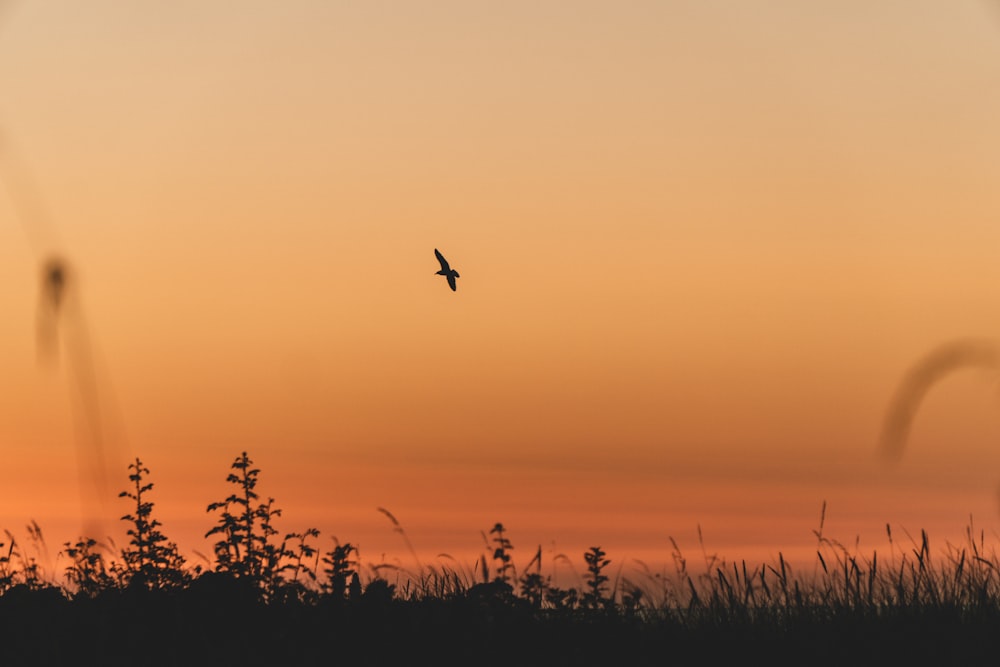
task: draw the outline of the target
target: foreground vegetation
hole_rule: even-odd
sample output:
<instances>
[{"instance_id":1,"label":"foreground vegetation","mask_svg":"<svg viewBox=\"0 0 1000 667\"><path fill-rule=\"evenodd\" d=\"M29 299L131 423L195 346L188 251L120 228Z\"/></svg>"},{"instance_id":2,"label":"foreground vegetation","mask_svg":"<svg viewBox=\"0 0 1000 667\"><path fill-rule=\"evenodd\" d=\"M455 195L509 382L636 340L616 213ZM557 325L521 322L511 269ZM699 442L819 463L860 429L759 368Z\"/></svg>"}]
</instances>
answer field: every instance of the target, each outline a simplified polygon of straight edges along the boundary
<instances>
[{"instance_id":1,"label":"foreground vegetation","mask_svg":"<svg viewBox=\"0 0 1000 667\"><path fill-rule=\"evenodd\" d=\"M281 536L272 524L280 512L272 498L263 501L257 490L259 472L245 452L234 461L227 479L233 493L207 507L215 522L206 535L217 537L211 567L189 565L154 517L149 472L138 458L129 468L129 488L120 494L133 508L122 519L129 526L127 547L114 551L89 536L64 544L59 556L67 565L59 578L51 577L9 531L0 548L0 659L3 664L175 664L212 661L217 664L290 664L294 661L379 664L432 660L439 664L686 664L738 659L783 664L827 664L940 659L952 664L996 657L1000 643L1000 559L970 524L965 544L932 555L926 533L902 546L891 541L889 557L861 554L824 535L820 519L815 568L806 575L794 573L782 557L769 564L729 563L709 557L696 575L675 543L671 576L644 572L612 576L608 554L594 546L583 555L586 571L577 587L559 588L543 567L541 548L519 570L507 529L499 522L485 535L486 551L474 567L423 566L408 572L395 565L361 565L355 545L335 542L324 551L315 528ZM37 554L44 543L39 527L31 525L28 533ZM389 511L381 510L404 537L403 529Z\"/></svg>"}]
</instances>

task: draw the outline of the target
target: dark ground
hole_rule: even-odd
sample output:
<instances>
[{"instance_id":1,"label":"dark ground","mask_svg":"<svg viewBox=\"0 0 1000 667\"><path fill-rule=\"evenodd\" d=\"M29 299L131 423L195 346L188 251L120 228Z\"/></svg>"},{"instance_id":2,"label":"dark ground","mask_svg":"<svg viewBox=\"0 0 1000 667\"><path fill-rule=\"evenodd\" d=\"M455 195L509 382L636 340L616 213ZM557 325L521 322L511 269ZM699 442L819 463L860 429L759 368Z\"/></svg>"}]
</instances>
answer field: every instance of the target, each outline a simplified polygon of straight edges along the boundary
<instances>
[{"instance_id":1,"label":"dark ground","mask_svg":"<svg viewBox=\"0 0 1000 667\"><path fill-rule=\"evenodd\" d=\"M0 598L0 665L291 665L295 664L366 665L630 665L757 664L780 665L948 664L995 663L1000 651L1000 614L969 615L968 610L931 608L897 609L878 615L868 611L829 613L829 609L804 609L751 619L707 614L684 619L682 613L652 612L648 617L616 611L535 611L516 601L468 594L447 599L412 601L394 599L264 604L249 589L199 585L175 592L109 591L89 599L68 600L59 589L34 590L14 588Z\"/></svg>"}]
</instances>

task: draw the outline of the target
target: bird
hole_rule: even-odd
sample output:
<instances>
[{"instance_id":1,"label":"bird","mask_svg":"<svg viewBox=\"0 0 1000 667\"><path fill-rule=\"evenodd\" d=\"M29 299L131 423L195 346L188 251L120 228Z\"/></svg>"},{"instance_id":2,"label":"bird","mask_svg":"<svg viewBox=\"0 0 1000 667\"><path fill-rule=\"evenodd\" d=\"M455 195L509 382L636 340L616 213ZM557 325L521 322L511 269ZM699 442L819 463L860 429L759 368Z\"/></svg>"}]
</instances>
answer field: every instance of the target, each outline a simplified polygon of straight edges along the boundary
<instances>
[{"instance_id":1,"label":"bird","mask_svg":"<svg viewBox=\"0 0 1000 667\"><path fill-rule=\"evenodd\" d=\"M459 273L455 270L451 268L448 262L439 251L435 248L434 252L442 268L434 275L442 275L446 277L448 284L453 291L456 291L456 278L460 277Z\"/></svg>"}]
</instances>

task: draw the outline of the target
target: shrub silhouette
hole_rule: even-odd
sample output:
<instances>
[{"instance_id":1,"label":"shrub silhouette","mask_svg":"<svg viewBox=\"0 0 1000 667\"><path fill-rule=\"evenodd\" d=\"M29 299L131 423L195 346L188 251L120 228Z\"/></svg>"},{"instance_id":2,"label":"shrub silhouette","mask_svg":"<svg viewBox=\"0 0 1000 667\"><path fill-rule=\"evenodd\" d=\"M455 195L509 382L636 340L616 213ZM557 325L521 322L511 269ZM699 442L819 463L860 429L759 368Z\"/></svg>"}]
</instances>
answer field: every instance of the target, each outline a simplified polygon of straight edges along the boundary
<instances>
[{"instance_id":1,"label":"shrub silhouette","mask_svg":"<svg viewBox=\"0 0 1000 667\"><path fill-rule=\"evenodd\" d=\"M66 567L65 572L66 579L75 588L74 597L80 596L90 598L95 597L102 592L116 587L117 583L113 575L113 570L109 568L96 540L89 537L81 537L74 543L64 542L64 553L71 559L71 563Z\"/></svg>"},{"instance_id":2,"label":"shrub silhouette","mask_svg":"<svg viewBox=\"0 0 1000 667\"><path fill-rule=\"evenodd\" d=\"M514 569L510 553L513 547L510 541L505 535L505 529L502 523L497 522L490 531L490 534L495 536L492 541L496 545L493 552L493 559L496 565L496 576L494 580L505 584L509 583L511 573Z\"/></svg>"},{"instance_id":3,"label":"shrub silhouette","mask_svg":"<svg viewBox=\"0 0 1000 667\"><path fill-rule=\"evenodd\" d=\"M12 536L8 531L7 535L10 540L10 545L4 554L5 543L0 542L0 594L4 593L14 585L16 571L12 565L12 559L15 554L15 549L16 543Z\"/></svg>"},{"instance_id":4,"label":"shrub silhouette","mask_svg":"<svg viewBox=\"0 0 1000 667\"><path fill-rule=\"evenodd\" d=\"M48 586L43 580L40 566L34 557L27 556L14 536L9 530L4 530L6 535L10 542L5 555L0 556L0 594L13 586L21 586L30 590L37 590ZM40 528L33 520L27 527L29 538L37 548L44 549L44 540ZM4 548L4 543L0 543L0 550Z\"/></svg>"},{"instance_id":5,"label":"shrub silhouette","mask_svg":"<svg viewBox=\"0 0 1000 667\"><path fill-rule=\"evenodd\" d=\"M282 512L273 506L274 499L270 498L265 502L261 502L255 490L260 469L252 468L252 461L244 451L231 465L232 470L226 480L238 488L224 500L208 504L207 512L221 511L218 524L207 532L206 536L221 535L222 539L215 543L216 571L253 582L265 596L273 594L276 588L280 586L280 561L286 554L284 543L277 545L271 539L278 534L271 521Z\"/></svg>"},{"instance_id":6,"label":"shrub silhouette","mask_svg":"<svg viewBox=\"0 0 1000 667\"><path fill-rule=\"evenodd\" d=\"M592 609L607 609L613 604L613 600L606 598L604 594L608 577L603 574L603 569L612 562L605 558L605 552L598 547L592 547L584 556L590 578L585 582L589 589L584 595L582 601L585 607Z\"/></svg>"},{"instance_id":7,"label":"shrub silhouette","mask_svg":"<svg viewBox=\"0 0 1000 667\"><path fill-rule=\"evenodd\" d=\"M357 552L357 548L348 542L342 545L336 543L334 548L323 557L323 562L328 566L323 570L328 579L323 585L323 592L334 600L344 600L348 591L348 581L355 587L360 587L356 568L357 563L351 559L351 554ZM358 595L351 595L352 599Z\"/></svg>"},{"instance_id":8,"label":"shrub silhouette","mask_svg":"<svg viewBox=\"0 0 1000 667\"><path fill-rule=\"evenodd\" d=\"M318 557L318 553L315 548L308 544L307 539L319 537L319 531L314 528L310 528L301 533L291 533L286 536L283 545L287 544L289 540L297 540L294 550L281 547L289 562L280 567L283 573L291 573L291 578L286 577L279 586L282 597L287 601L294 600L305 602L314 601L316 594L317 576L316 572Z\"/></svg>"},{"instance_id":9,"label":"shrub silhouette","mask_svg":"<svg viewBox=\"0 0 1000 667\"><path fill-rule=\"evenodd\" d=\"M127 586L141 587L149 590L182 587L190 581L191 575L185 569L185 559L181 556L175 543L169 541L160 530L161 523L151 516L154 504L146 499L148 493L153 487L153 483L145 483L144 478L149 472L138 457L128 467L131 472L129 479L133 484L133 489L122 491L118 496L131 499L135 504L134 513L123 515L122 520L133 524L127 531L130 538L129 547L121 551L122 563L120 567L123 583Z\"/></svg>"},{"instance_id":10,"label":"shrub silhouette","mask_svg":"<svg viewBox=\"0 0 1000 667\"><path fill-rule=\"evenodd\" d=\"M535 556L527 565L524 569L529 570L534 563L536 568L535 572L527 572L520 578L521 590L521 595L535 610L541 610L546 591L549 585L549 581L544 578L541 573L542 561L542 550L540 545Z\"/></svg>"}]
</instances>

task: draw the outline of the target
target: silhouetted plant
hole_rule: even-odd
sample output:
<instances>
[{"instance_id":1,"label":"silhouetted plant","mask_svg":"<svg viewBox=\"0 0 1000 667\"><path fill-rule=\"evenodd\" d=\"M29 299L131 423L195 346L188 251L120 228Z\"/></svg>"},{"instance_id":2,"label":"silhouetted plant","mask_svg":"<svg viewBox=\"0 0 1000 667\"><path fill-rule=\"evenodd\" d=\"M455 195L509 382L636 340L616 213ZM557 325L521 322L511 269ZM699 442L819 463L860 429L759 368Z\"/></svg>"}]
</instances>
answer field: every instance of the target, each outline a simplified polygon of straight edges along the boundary
<instances>
[{"instance_id":1,"label":"silhouetted plant","mask_svg":"<svg viewBox=\"0 0 1000 667\"><path fill-rule=\"evenodd\" d=\"M482 555L479 560L477 567L483 583L489 583L490 579L490 569L485 555ZM485 533L484 538L485 540ZM487 545L488 547L488 540Z\"/></svg>"},{"instance_id":2,"label":"silhouetted plant","mask_svg":"<svg viewBox=\"0 0 1000 667\"><path fill-rule=\"evenodd\" d=\"M310 528L302 533L291 533L286 535L282 550L290 561L281 567L282 572L291 573L290 578L286 578L280 586L284 599L297 599L301 601L311 601L315 596L315 585L317 581L316 571L319 557L317 550L307 543L308 538L316 538L320 535L316 528ZM293 539L297 541L294 550L284 548L288 541Z\"/></svg>"},{"instance_id":3,"label":"silhouetted plant","mask_svg":"<svg viewBox=\"0 0 1000 667\"><path fill-rule=\"evenodd\" d=\"M521 596L526 599L531 606L535 609L541 609L548 583L541 573L542 557L542 551L540 545L535 556L525 567L525 570L529 570L533 564L537 567L535 572L527 572L520 578L521 590Z\"/></svg>"},{"instance_id":4,"label":"silhouetted plant","mask_svg":"<svg viewBox=\"0 0 1000 667\"><path fill-rule=\"evenodd\" d=\"M483 583L478 583L470 587L466 592L467 597L492 604L498 602L506 604L515 602L514 588L510 583L514 569L510 553L513 547L506 535L504 526L498 522L488 533L493 536L492 540L488 538L486 533L482 533L484 541L488 549L492 549L491 557L494 562L495 574L492 579L485 555L481 557L479 565Z\"/></svg>"},{"instance_id":5,"label":"silhouetted plant","mask_svg":"<svg viewBox=\"0 0 1000 667\"><path fill-rule=\"evenodd\" d=\"M422 575L424 567L417 553L409 539L402 525L392 512L385 508L377 506L376 510L385 516L393 525L394 532L398 533L412 556L417 568L417 572Z\"/></svg>"},{"instance_id":6,"label":"silhouetted plant","mask_svg":"<svg viewBox=\"0 0 1000 667\"><path fill-rule=\"evenodd\" d=\"M190 574L184 570L185 559L181 556L175 543L169 542L160 530L161 523L152 517L153 503L145 499L146 495L153 487L153 483L144 483L144 475L148 475L149 471L138 457L127 467L133 471L129 476L135 489L120 492L119 497L127 497L135 502L135 512L122 517L123 521L132 522L132 527L127 530L131 547L122 550L124 584L129 585L138 585L151 590L185 585L190 579Z\"/></svg>"},{"instance_id":7,"label":"silhouetted plant","mask_svg":"<svg viewBox=\"0 0 1000 667\"><path fill-rule=\"evenodd\" d=\"M587 569L590 576L585 582L589 589L584 595L582 601L585 607L593 609L607 608L614 602L604 597L604 592L608 577L603 574L603 569L612 562L605 558L605 552L598 547L591 547L589 551L584 554L584 558L587 564Z\"/></svg>"},{"instance_id":8,"label":"silhouetted plant","mask_svg":"<svg viewBox=\"0 0 1000 667\"><path fill-rule=\"evenodd\" d=\"M228 474L227 481L237 487L237 491L228 496L225 500L208 505L207 512L221 511L218 524L206 533L206 537L218 534L223 538L215 544L216 571L251 580L266 592L271 592L279 582L280 560L285 554L284 545L274 545L270 539L277 534L270 521L281 514L280 510L273 507L274 498L269 498L267 502L258 502L258 495L255 490L260 469L252 468L252 461L244 451L230 466L235 472Z\"/></svg>"},{"instance_id":9,"label":"silhouetted plant","mask_svg":"<svg viewBox=\"0 0 1000 667\"><path fill-rule=\"evenodd\" d=\"M14 585L15 581L12 563L12 557L14 556L16 543L11 534L7 532L8 537L11 542L4 555L3 550L6 544L0 541L0 595Z\"/></svg>"},{"instance_id":10,"label":"silhouetted plant","mask_svg":"<svg viewBox=\"0 0 1000 667\"><path fill-rule=\"evenodd\" d=\"M256 516L260 522L260 531L257 537L257 553L260 559L259 578L266 592L273 592L284 584L281 574L283 569L281 563L285 557L291 555L286 549L286 541L276 545L272 540L278 533L271 522L273 518L281 515L281 510L273 508L274 499L269 497L266 503L260 503L256 511Z\"/></svg>"},{"instance_id":11,"label":"silhouetted plant","mask_svg":"<svg viewBox=\"0 0 1000 667\"><path fill-rule=\"evenodd\" d=\"M548 586L545 591L545 599L554 609L562 611L569 610L576 608L579 602L579 593L575 588L563 589L556 587Z\"/></svg>"},{"instance_id":12,"label":"silhouetted plant","mask_svg":"<svg viewBox=\"0 0 1000 667\"><path fill-rule=\"evenodd\" d=\"M38 590L48 586L43 580L40 566L35 558L27 556L23 549L14 536L9 530L4 530L6 535L10 542L5 555L0 556L0 593L16 585L24 586L30 590ZM36 549L45 547L40 527L33 521L27 527L30 541L34 543ZM1 550L5 543L0 543Z\"/></svg>"},{"instance_id":13,"label":"silhouetted plant","mask_svg":"<svg viewBox=\"0 0 1000 667\"><path fill-rule=\"evenodd\" d=\"M541 609L545 594L548 587L545 579L540 573L529 573L522 576L520 581L521 587L521 596L535 609Z\"/></svg>"},{"instance_id":14,"label":"silhouetted plant","mask_svg":"<svg viewBox=\"0 0 1000 667\"><path fill-rule=\"evenodd\" d=\"M369 582L365 588L361 598L365 602L374 606L385 606L392 602L396 593L396 586L381 578L375 578ZM361 587L356 574L352 578L352 588L357 581L357 586Z\"/></svg>"},{"instance_id":15,"label":"silhouetted plant","mask_svg":"<svg viewBox=\"0 0 1000 667\"><path fill-rule=\"evenodd\" d=\"M357 572L353 572L348 587L348 598L353 601L361 600L363 594L359 575Z\"/></svg>"},{"instance_id":16,"label":"silhouetted plant","mask_svg":"<svg viewBox=\"0 0 1000 667\"><path fill-rule=\"evenodd\" d=\"M64 543L64 552L72 561L66 568L66 578L75 588L75 596L93 597L103 591L115 587L117 583L111 573L103 556L99 550L95 549L98 545L97 541L92 538L80 538L75 544Z\"/></svg>"},{"instance_id":17,"label":"silhouetted plant","mask_svg":"<svg viewBox=\"0 0 1000 667\"><path fill-rule=\"evenodd\" d=\"M513 547L508 538L504 535L505 529L502 523L498 523L490 530L490 534L495 536L492 541L496 545L493 552L493 559L496 565L496 575L495 580L504 583L509 583L510 576L509 572L513 571L513 566L509 552Z\"/></svg>"},{"instance_id":18,"label":"silhouetted plant","mask_svg":"<svg viewBox=\"0 0 1000 667\"><path fill-rule=\"evenodd\" d=\"M639 611L643 604L644 592L640 587L633 585L626 586L626 582L623 582L622 598L620 607L626 615L632 615Z\"/></svg>"},{"instance_id":19,"label":"silhouetted plant","mask_svg":"<svg viewBox=\"0 0 1000 667\"><path fill-rule=\"evenodd\" d=\"M17 543L10 531L5 531L11 541L11 554L12 560L16 557L20 564L18 571L20 575L20 582L30 590L38 590L47 588L51 585L44 581L42 570L35 556L28 556L23 547ZM46 543L41 529L33 519L26 527L29 541L37 554L47 553Z\"/></svg>"},{"instance_id":20,"label":"silhouetted plant","mask_svg":"<svg viewBox=\"0 0 1000 667\"><path fill-rule=\"evenodd\" d=\"M351 554L357 552L357 548L349 543L340 544L335 542L334 548L323 556L323 561L327 566L323 571L327 578L322 587L325 594L336 600L344 600L348 590L348 582L354 582L357 578L357 573L355 569L357 562L351 559Z\"/></svg>"}]
</instances>

